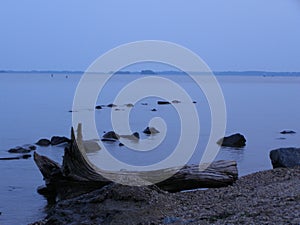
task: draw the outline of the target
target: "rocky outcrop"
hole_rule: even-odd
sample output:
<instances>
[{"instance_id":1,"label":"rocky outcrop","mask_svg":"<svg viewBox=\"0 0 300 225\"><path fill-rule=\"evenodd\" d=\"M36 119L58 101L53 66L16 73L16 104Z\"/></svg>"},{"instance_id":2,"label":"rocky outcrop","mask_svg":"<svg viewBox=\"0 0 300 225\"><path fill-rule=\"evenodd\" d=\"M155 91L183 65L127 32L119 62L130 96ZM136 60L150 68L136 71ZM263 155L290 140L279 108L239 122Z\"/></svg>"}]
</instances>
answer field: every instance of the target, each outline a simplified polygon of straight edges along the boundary
<instances>
[{"instance_id":1,"label":"rocky outcrop","mask_svg":"<svg viewBox=\"0 0 300 225\"><path fill-rule=\"evenodd\" d=\"M218 144L225 147L241 148L244 147L246 144L246 140L244 136L239 133L237 133L232 135L231 135L227 137L222 138L216 143Z\"/></svg>"},{"instance_id":2,"label":"rocky outcrop","mask_svg":"<svg viewBox=\"0 0 300 225\"><path fill-rule=\"evenodd\" d=\"M270 157L272 164L273 168L283 167L287 168L289 167L300 166L300 148L280 148L278 149L277 149L270 151Z\"/></svg>"}]
</instances>

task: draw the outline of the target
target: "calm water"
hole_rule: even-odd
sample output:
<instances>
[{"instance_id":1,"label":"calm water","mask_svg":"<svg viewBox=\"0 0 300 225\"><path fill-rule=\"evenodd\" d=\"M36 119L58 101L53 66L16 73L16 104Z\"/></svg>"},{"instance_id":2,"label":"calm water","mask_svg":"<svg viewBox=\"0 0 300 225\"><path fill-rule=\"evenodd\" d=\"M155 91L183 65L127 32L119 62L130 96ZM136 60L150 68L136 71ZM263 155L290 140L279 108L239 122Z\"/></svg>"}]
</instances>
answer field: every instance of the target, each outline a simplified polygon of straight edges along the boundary
<instances>
[{"instance_id":1,"label":"calm water","mask_svg":"<svg viewBox=\"0 0 300 225\"><path fill-rule=\"evenodd\" d=\"M299 103L300 77L241 77L227 76L218 78L224 94L227 108L227 135L237 132L244 134L247 140L247 146L241 150L222 148L216 158L237 160L240 176L253 172L270 169L271 165L268 156L270 149L281 147L300 146L300 107ZM56 74L52 77L48 74L0 74L0 102L1 106L0 121L0 157L11 156L7 150L18 145L34 143L40 138L44 137L49 138L54 135L60 135L69 136L69 132L72 121L72 113L68 112L72 107L73 97L81 75ZM36 187L43 184L42 177L32 159L27 160L0 161L0 213L0 224L26 224L45 217L44 210L46 204L44 198L36 193ZM124 147L120 148L117 144L105 144L111 154L123 161L137 165L147 165L158 161L168 156L176 144L180 134L178 114L171 105L161 106L156 105L157 97L143 99L134 106L130 118L131 130L141 132L147 125L150 119L154 117L163 117L168 127L168 132L165 139L159 147L148 153L147 157ZM203 94L187 76L167 76L187 90L193 100L198 101L195 105L199 114L201 125L200 139L196 152L189 163L198 163L209 136L210 122L209 109ZM103 90L96 104L111 104L118 90L137 76L119 75L113 78ZM111 130L110 117L110 109L106 108L95 112L95 118L99 134ZM64 149L60 147L44 148L38 147L37 152L48 156L55 160L60 161ZM282 135L278 132L284 129L299 131L294 135ZM100 155L102 151L89 155L92 160ZM126 107L121 106L119 112L123 113ZM151 108L156 108L158 112L151 112ZM142 139L148 137L141 135Z\"/></svg>"}]
</instances>

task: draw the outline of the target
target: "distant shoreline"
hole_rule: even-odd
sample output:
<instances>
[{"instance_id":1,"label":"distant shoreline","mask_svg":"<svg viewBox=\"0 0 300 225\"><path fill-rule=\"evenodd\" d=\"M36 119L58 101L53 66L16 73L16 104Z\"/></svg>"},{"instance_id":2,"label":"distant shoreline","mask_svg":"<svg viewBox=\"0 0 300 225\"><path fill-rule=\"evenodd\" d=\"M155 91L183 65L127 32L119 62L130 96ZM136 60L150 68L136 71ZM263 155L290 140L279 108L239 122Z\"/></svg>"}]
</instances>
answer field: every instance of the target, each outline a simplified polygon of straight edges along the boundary
<instances>
[{"instance_id":1,"label":"distant shoreline","mask_svg":"<svg viewBox=\"0 0 300 225\"><path fill-rule=\"evenodd\" d=\"M277 77L281 76L286 77L291 77L300 76L300 72L281 72L259 71L213 71L213 74L217 76L264 76L271 77L275 76ZM60 71L50 70L37 70L27 71L7 70L0 70L0 74L17 73L32 74L68 74L72 75L73 74L83 74L86 72L82 71L74 71L64 70ZM179 71L155 71L148 70L144 71L119 71L114 74L129 75L182 75L186 74L186 73ZM204 75L208 73L203 72L190 72L190 74L195 75ZM104 74L104 72L96 72L99 74Z\"/></svg>"}]
</instances>

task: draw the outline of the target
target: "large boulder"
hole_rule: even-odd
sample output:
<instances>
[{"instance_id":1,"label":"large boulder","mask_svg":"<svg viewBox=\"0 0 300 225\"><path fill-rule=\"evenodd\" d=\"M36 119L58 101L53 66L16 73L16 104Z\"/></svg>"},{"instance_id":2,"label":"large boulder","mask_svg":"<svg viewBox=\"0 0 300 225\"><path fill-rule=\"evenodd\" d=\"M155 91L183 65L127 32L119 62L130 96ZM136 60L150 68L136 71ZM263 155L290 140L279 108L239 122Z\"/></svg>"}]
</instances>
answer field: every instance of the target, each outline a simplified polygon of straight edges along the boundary
<instances>
[{"instance_id":1,"label":"large boulder","mask_svg":"<svg viewBox=\"0 0 300 225\"><path fill-rule=\"evenodd\" d=\"M47 139L43 138L44 139L40 139L37 143L36 141L36 145L43 146L49 146L51 143L51 141Z\"/></svg>"},{"instance_id":2,"label":"large boulder","mask_svg":"<svg viewBox=\"0 0 300 225\"><path fill-rule=\"evenodd\" d=\"M273 168L284 167L288 168L289 167L300 166L300 148L280 148L278 149L277 149L270 151L270 157L272 164Z\"/></svg>"},{"instance_id":3,"label":"large boulder","mask_svg":"<svg viewBox=\"0 0 300 225\"><path fill-rule=\"evenodd\" d=\"M225 147L229 147L240 148L245 146L246 145L246 141L245 137L241 134L240 133L236 133L236 134L231 135L227 137L221 138L221 139L217 141L217 145L218 144Z\"/></svg>"},{"instance_id":4,"label":"large boulder","mask_svg":"<svg viewBox=\"0 0 300 225\"><path fill-rule=\"evenodd\" d=\"M62 136L63 137L59 136L53 136L51 139L51 145L58 145L64 143L70 143L70 139L66 137Z\"/></svg>"}]
</instances>

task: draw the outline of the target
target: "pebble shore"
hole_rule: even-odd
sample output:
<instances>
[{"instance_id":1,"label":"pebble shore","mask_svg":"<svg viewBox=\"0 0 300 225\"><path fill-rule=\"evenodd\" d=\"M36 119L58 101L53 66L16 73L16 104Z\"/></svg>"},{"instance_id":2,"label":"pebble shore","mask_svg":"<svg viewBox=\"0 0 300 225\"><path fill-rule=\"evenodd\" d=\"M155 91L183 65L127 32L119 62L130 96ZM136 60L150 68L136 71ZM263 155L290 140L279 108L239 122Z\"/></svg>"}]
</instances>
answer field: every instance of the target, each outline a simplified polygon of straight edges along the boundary
<instances>
[{"instance_id":1,"label":"pebble shore","mask_svg":"<svg viewBox=\"0 0 300 225\"><path fill-rule=\"evenodd\" d=\"M34 223L35 225L40 224L289 224L300 225L300 167L294 168L279 168L271 170L259 172L242 177L233 185L224 188L201 190L177 193L169 193L162 191L155 187L126 187L115 184L109 185L99 190L71 199L62 201L50 210L48 216L45 220Z\"/></svg>"}]
</instances>

